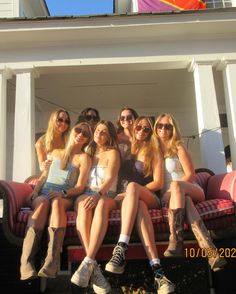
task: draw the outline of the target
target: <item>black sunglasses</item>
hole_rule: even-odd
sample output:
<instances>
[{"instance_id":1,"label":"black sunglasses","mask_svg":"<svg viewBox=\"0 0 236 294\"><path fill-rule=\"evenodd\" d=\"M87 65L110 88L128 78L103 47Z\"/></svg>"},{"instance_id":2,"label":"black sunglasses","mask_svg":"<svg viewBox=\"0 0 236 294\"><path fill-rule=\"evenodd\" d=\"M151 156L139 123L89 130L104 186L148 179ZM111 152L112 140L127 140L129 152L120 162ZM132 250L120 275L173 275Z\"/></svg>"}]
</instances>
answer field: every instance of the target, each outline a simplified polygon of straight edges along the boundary
<instances>
[{"instance_id":1,"label":"black sunglasses","mask_svg":"<svg viewBox=\"0 0 236 294\"><path fill-rule=\"evenodd\" d=\"M84 136L82 137L89 138L90 137L89 133L85 130L84 130L81 128L78 127L73 130L78 134L82 134Z\"/></svg>"},{"instance_id":2,"label":"black sunglasses","mask_svg":"<svg viewBox=\"0 0 236 294\"><path fill-rule=\"evenodd\" d=\"M99 118L96 116L92 115L85 115L85 119L88 121L94 120L92 121L97 122L99 121Z\"/></svg>"},{"instance_id":3,"label":"black sunglasses","mask_svg":"<svg viewBox=\"0 0 236 294\"><path fill-rule=\"evenodd\" d=\"M120 121L126 121L124 120L128 121L133 120L133 116L132 115L128 115L126 116L122 116L120 117Z\"/></svg>"},{"instance_id":4,"label":"black sunglasses","mask_svg":"<svg viewBox=\"0 0 236 294\"><path fill-rule=\"evenodd\" d=\"M147 126L142 127L141 125L137 125L135 128L136 131L142 131L140 130L145 131L143 132L147 134L151 132L151 128L149 127L145 127Z\"/></svg>"},{"instance_id":5,"label":"black sunglasses","mask_svg":"<svg viewBox=\"0 0 236 294\"><path fill-rule=\"evenodd\" d=\"M173 129L173 125L171 124L167 124L157 123L157 129L162 129L170 131L174 130Z\"/></svg>"},{"instance_id":6,"label":"black sunglasses","mask_svg":"<svg viewBox=\"0 0 236 294\"><path fill-rule=\"evenodd\" d=\"M68 125L70 124L70 120L69 119L57 118L57 122L62 123L64 123Z\"/></svg>"}]
</instances>

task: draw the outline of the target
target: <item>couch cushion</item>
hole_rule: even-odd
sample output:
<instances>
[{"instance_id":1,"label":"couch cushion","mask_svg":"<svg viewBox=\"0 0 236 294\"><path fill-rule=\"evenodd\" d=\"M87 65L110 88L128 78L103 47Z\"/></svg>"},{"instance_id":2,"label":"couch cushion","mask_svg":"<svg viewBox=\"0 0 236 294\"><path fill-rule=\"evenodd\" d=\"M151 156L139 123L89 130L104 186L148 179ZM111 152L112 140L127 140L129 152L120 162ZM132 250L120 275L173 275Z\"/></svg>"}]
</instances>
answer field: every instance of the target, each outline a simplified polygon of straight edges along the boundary
<instances>
[{"instance_id":1,"label":"couch cushion","mask_svg":"<svg viewBox=\"0 0 236 294\"><path fill-rule=\"evenodd\" d=\"M32 213L32 210L27 208L23 208L18 214L17 219L17 223L16 230L19 232L16 232L18 236L23 236L24 234L24 226L26 229L26 226L30 213ZM110 214L109 223L109 229L114 235L117 231L117 226L119 231L120 223L120 210L116 209L118 210L112 210ZM75 225L76 221L76 212L74 211L67 211L67 227L68 229L67 236L71 237L75 237L76 235ZM154 225L163 221L162 212L161 210L156 209L152 209L148 211L151 213L152 221Z\"/></svg>"},{"instance_id":2,"label":"couch cushion","mask_svg":"<svg viewBox=\"0 0 236 294\"><path fill-rule=\"evenodd\" d=\"M227 215L234 214L235 209L234 204L231 200L221 199L211 199L213 200L209 200L201 202L196 205L196 207L200 215L204 220L217 218L223 216Z\"/></svg>"},{"instance_id":3,"label":"couch cushion","mask_svg":"<svg viewBox=\"0 0 236 294\"><path fill-rule=\"evenodd\" d=\"M234 214L235 210L234 204L231 200L219 199L212 199L214 200L209 200L201 202L195 205L199 213L203 220L212 219L214 219L223 216ZM165 222L168 222L168 208L163 206L162 210L163 214L163 218Z\"/></svg>"}]
</instances>

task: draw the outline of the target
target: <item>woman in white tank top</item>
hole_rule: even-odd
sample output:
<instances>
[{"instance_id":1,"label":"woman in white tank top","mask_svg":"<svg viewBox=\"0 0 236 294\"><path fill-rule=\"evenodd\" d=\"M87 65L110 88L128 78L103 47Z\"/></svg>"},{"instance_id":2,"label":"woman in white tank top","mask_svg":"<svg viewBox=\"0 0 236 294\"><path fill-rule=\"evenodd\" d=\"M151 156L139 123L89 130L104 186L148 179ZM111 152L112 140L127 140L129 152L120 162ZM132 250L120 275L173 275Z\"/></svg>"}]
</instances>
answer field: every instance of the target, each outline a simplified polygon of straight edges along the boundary
<instances>
[{"instance_id":1,"label":"woman in white tank top","mask_svg":"<svg viewBox=\"0 0 236 294\"><path fill-rule=\"evenodd\" d=\"M162 202L169 202L168 219L169 220L170 232L169 245L167 249L163 254L167 257L178 257L183 256L183 239L185 216L185 212L188 223L191 224L192 229L200 247L211 250L215 247L207 230L200 216L193 203L204 201L205 197L203 189L195 182L195 172L192 160L190 155L183 144L177 122L171 114L163 113L156 120L154 130L159 142L165 161L165 180L164 187L162 190ZM213 257L209 256L208 260L211 267L214 271L221 269L226 264L225 260L217 255Z\"/></svg>"}]
</instances>

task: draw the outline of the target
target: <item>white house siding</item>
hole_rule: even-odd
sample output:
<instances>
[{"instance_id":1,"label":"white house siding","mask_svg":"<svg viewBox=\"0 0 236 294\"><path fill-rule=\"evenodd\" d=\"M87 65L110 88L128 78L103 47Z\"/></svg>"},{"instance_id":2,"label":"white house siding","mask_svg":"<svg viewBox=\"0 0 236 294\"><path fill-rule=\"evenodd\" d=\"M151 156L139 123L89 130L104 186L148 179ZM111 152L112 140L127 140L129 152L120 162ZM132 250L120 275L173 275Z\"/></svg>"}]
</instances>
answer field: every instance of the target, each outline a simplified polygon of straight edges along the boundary
<instances>
[{"instance_id":1,"label":"white house siding","mask_svg":"<svg viewBox=\"0 0 236 294\"><path fill-rule=\"evenodd\" d=\"M211 88L217 99L213 98L214 108L222 112L226 111L222 71L219 65L228 60L232 63L236 63L236 24L236 10L232 9L218 12L188 13L173 15L154 15L119 17L101 17L69 19L32 20L9 22L0 22L0 41L3 34L7 41L0 43L0 69L12 69L13 77L8 80L8 113L7 118L10 122L7 129L8 170L12 165L13 144L12 140L15 115L14 106L15 89L20 89L14 77L19 71L26 72L30 69L37 71L38 75L35 80L36 133L45 131L49 113L60 105L69 109L74 123L78 113L85 107L92 106L99 109L103 118L115 121L119 109L127 105L133 107L141 114L155 116L163 111L173 113L180 123L183 135L191 137L185 139L189 149L193 155L195 167L206 167L199 147L201 139L198 135L199 112L197 114L194 74L190 64L202 65L207 62L209 72L213 69L214 84ZM227 131L223 129L223 145L229 142ZM22 135L29 139L31 133L22 128ZM23 176L29 166L20 166ZM25 158L24 165L29 165L30 159ZM26 84L28 94L30 87L30 83ZM11 171L7 171L7 175L11 178Z\"/></svg>"},{"instance_id":2,"label":"white house siding","mask_svg":"<svg viewBox=\"0 0 236 294\"><path fill-rule=\"evenodd\" d=\"M48 14L48 10L47 12L46 6L43 0L0 0L0 18L6 18L25 17L29 17L29 18L33 17L42 16L47 16Z\"/></svg>"},{"instance_id":3,"label":"white house siding","mask_svg":"<svg viewBox=\"0 0 236 294\"><path fill-rule=\"evenodd\" d=\"M14 6L14 0L0 0L0 18L10 17L14 17L15 16L14 13L13 4Z\"/></svg>"}]
</instances>

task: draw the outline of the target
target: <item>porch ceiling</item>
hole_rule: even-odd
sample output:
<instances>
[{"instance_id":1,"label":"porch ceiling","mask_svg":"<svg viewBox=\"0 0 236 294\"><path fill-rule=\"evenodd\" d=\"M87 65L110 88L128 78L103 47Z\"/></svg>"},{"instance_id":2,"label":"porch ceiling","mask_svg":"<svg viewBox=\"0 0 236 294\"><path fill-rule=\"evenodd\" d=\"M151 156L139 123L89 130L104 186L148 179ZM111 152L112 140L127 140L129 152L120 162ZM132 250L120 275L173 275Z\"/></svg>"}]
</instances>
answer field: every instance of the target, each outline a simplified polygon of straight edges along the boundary
<instances>
[{"instance_id":1,"label":"porch ceiling","mask_svg":"<svg viewBox=\"0 0 236 294\"><path fill-rule=\"evenodd\" d=\"M193 75L185 69L157 70L144 68L135 68L124 66L114 66L109 66L77 67L41 69L39 78L35 80L36 108L37 111L49 111L54 110L57 106L61 106L76 114L80 112L83 108L90 106L105 110L116 109L126 106L130 106L139 109L149 109L155 114L158 108L166 109L181 108L195 108L195 99ZM15 80L10 80L8 89L10 96L8 103L8 107L13 110L14 106L15 86ZM216 85L219 85L219 92L222 84L219 73L215 73ZM223 95L219 93L219 103L222 103Z\"/></svg>"}]
</instances>

